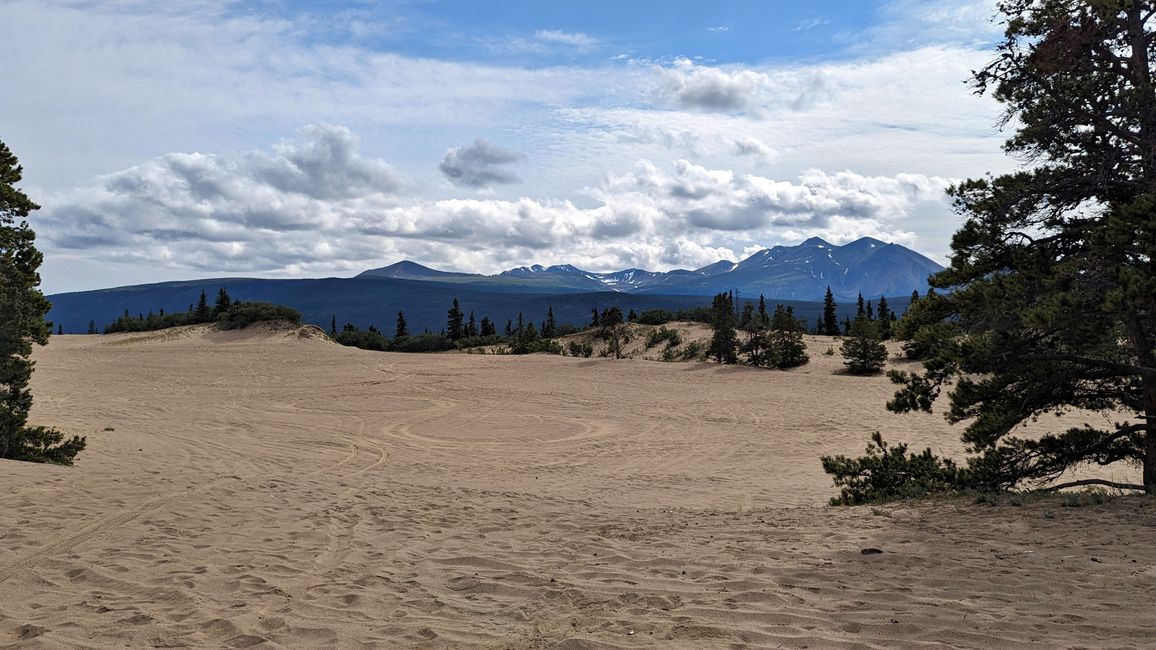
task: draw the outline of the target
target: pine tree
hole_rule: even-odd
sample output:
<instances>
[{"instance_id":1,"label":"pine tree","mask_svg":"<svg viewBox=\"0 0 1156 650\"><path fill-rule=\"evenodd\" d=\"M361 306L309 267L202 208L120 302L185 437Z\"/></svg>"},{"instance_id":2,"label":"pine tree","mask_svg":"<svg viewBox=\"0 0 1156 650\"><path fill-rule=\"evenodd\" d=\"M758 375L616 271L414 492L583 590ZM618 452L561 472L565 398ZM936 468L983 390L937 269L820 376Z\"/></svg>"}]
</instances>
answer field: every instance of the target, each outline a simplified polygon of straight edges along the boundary
<instances>
[{"instance_id":1,"label":"pine tree","mask_svg":"<svg viewBox=\"0 0 1156 650\"><path fill-rule=\"evenodd\" d=\"M468 320L466 325L465 336L473 338L478 336L478 328L473 309L469 314Z\"/></svg>"},{"instance_id":2,"label":"pine tree","mask_svg":"<svg viewBox=\"0 0 1156 650\"><path fill-rule=\"evenodd\" d=\"M57 334L59 335L63 335L64 332L63 331L62 324L58 324L57 330Z\"/></svg>"},{"instance_id":3,"label":"pine tree","mask_svg":"<svg viewBox=\"0 0 1156 650\"><path fill-rule=\"evenodd\" d=\"M758 318L760 323L764 326L769 325L770 321L766 306L765 295L760 294L758 309Z\"/></svg>"},{"instance_id":4,"label":"pine tree","mask_svg":"<svg viewBox=\"0 0 1156 650\"><path fill-rule=\"evenodd\" d=\"M514 332L513 327L512 321L508 318L505 327L505 337L508 338L512 337Z\"/></svg>"},{"instance_id":5,"label":"pine tree","mask_svg":"<svg viewBox=\"0 0 1156 650\"><path fill-rule=\"evenodd\" d=\"M745 329L752 325L755 321L755 307L753 303L747 302L744 306L740 315L738 325L739 329Z\"/></svg>"},{"instance_id":6,"label":"pine tree","mask_svg":"<svg viewBox=\"0 0 1156 650\"><path fill-rule=\"evenodd\" d=\"M864 300L861 292L859 292L857 300L857 308L856 317L861 318L866 317L866 310Z\"/></svg>"},{"instance_id":7,"label":"pine tree","mask_svg":"<svg viewBox=\"0 0 1156 650\"><path fill-rule=\"evenodd\" d=\"M409 336L408 328L404 312L399 310L397 314L395 329L395 340Z\"/></svg>"},{"instance_id":8,"label":"pine tree","mask_svg":"<svg viewBox=\"0 0 1156 650\"><path fill-rule=\"evenodd\" d=\"M866 305L866 315L867 319L872 321L876 319L874 308L872 302L868 301Z\"/></svg>"},{"instance_id":9,"label":"pine tree","mask_svg":"<svg viewBox=\"0 0 1156 650\"><path fill-rule=\"evenodd\" d=\"M713 335L708 351L708 355L715 358L718 362L726 364L733 364L737 362L737 341L735 331L735 318L732 294L726 293L719 293L714 297L711 308Z\"/></svg>"},{"instance_id":10,"label":"pine tree","mask_svg":"<svg viewBox=\"0 0 1156 650\"><path fill-rule=\"evenodd\" d=\"M633 322L637 319L637 315L633 309L631 308L628 313L626 318L627 322Z\"/></svg>"},{"instance_id":11,"label":"pine tree","mask_svg":"<svg viewBox=\"0 0 1156 650\"><path fill-rule=\"evenodd\" d=\"M543 338L550 339L554 338L557 334L557 327L552 306L548 306L547 316L541 332Z\"/></svg>"},{"instance_id":12,"label":"pine tree","mask_svg":"<svg viewBox=\"0 0 1156 650\"><path fill-rule=\"evenodd\" d=\"M220 287L212 312L213 319L217 317L229 310L232 305L232 300L224 287Z\"/></svg>"},{"instance_id":13,"label":"pine tree","mask_svg":"<svg viewBox=\"0 0 1156 650\"><path fill-rule=\"evenodd\" d=\"M212 313L207 302L207 297L203 289L202 290L193 314L193 323L201 323L210 322L212 319Z\"/></svg>"},{"instance_id":14,"label":"pine tree","mask_svg":"<svg viewBox=\"0 0 1156 650\"><path fill-rule=\"evenodd\" d=\"M1005 106L1005 122L1016 129L1003 148L1031 164L1013 173L964 181L948 190L965 221L952 240L951 266L930 279L931 286L952 292L922 297L915 336L927 344L923 372L891 374L901 388L888 407L895 411L930 410L944 386L951 386L947 420L969 423L961 437L973 453L968 468L976 484L989 489L1050 482L1077 465L1128 462L1142 465L1142 485L1101 483L1156 492L1156 244L1156 90L1156 32L1151 28L1152 2L1112 1L1008 0L998 4L1007 28L996 59L973 76L977 91L990 93ZM1014 435L1020 424L1074 408L1111 414L1112 425L1078 427L1025 438Z\"/></svg>"},{"instance_id":15,"label":"pine tree","mask_svg":"<svg viewBox=\"0 0 1156 650\"><path fill-rule=\"evenodd\" d=\"M448 310L446 331L448 338L452 341L456 341L463 338L465 332L464 327L464 315L460 307L458 299L455 297L452 302L452 307Z\"/></svg>"},{"instance_id":16,"label":"pine tree","mask_svg":"<svg viewBox=\"0 0 1156 650\"><path fill-rule=\"evenodd\" d=\"M887 303L885 296L881 296L879 300L878 309L878 319L880 326L881 339L888 340L891 338L892 323L895 319L894 313L890 309Z\"/></svg>"},{"instance_id":17,"label":"pine tree","mask_svg":"<svg viewBox=\"0 0 1156 650\"><path fill-rule=\"evenodd\" d=\"M496 326L487 315L482 317L480 329L480 335L483 337L496 336Z\"/></svg>"},{"instance_id":18,"label":"pine tree","mask_svg":"<svg viewBox=\"0 0 1156 650\"><path fill-rule=\"evenodd\" d=\"M51 328L45 318L51 306L38 288L40 279L37 271L44 257L34 246L35 235L27 221L28 215L40 208L16 187L23 175L17 159L4 143L0 141L0 322L3 326L0 342L0 458L16 460L70 464L86 443L84 438L74 436L67 441L59 431L38 426L29 428L27 421L33 401L29 385L34 366L30 358L33 344L46 345Z\"/></svg>"},{"instance_id":19,"label":"pine tree","mask_svg":"<svg viewBox=\"0 0 1156 650\"><path fill-rule=\"evenodd\" d=\"M823 303L822 322L822 334L830 336L837 336L839 333L839 327L836 309L837 306L830 288L828 285Z\"/></svg>"},{"instance_id":20,"label":"pine tree","mask_svg":"<svg viewBox=\"0 0 1156 650\"><path fill-rule=\"evenodd\" d=\"M331 328L330 333L333 337L337 335L337 330L336 319L335 314L331 314Z\"/></svg>"},{"instance_id":21,"label":"pine tree","mask_svg":"<svg viewBox=\"0 0 1156 650\"><path fill-rule=\"evenodd\" d=\"M850 335L844 341L841 347L842 356L849 372L853 374L872 374L877 373L881 370L887 359L887 351L879 337L879 328L877 323L867 319L865 315L855 319L850 329Z\"/></svg>"},{"instance_id":22,"label":"pine tree","mask_svg":"<svg viewBox=\"0 0 1156 650\"><path fill-rule=\"evenodd\" d=\"M744 307L739 327L744 333L746 338L741 347L741 351L747 355L747 363L754 366L762 366L768 364L768 356L766 352L768 346L767 317L765 311L765 300L761 295L758 312L755 311L754 305L748 302Z\"/></svg>"},{"instance_id":23,"label":"pine tree","mask_svg":"<svg viewBox=\"0 0 1156 650\"><path fill-rule=\"evenodd\" d=\"M87 334L92 335L98 334L97 328L94 320L90 320L88 325Z\"/></svg>"},{"instance_id":24,"label":"pine tree","mask_svg":"<svg viewBox=\"0 0 1156 650\"><path fill-rule=\"evenodd\" d=\"M610 349L616 359L622 358L621 343L623 332L624 319L620 308L615 305L604 310L599 318L602 336L610 342Z\"/></svg>"},{"instance_id":25,"label":"pine tree","mask_svg":"<svg viewBox=\"0 0 1156 650\"><path fill-rule=\"evenodd\" d=\"M809 359L802 333L803 325L794 316L793 308L789 306L785 307L781 304L776 306L767 343L767 365L782 369L800 366L808 363Z\"/></svg>"},{"instance_id":26,"label":"pine tree","mask_svg":"<svg viewBox=\"0 0 1156 650\"><path fill-rule=\"evenodd\" d=\"M600 326L599 317L599 313L596 306L592 308L592 318L590 326L592 328L597 328Z\"/></svg>"}]
</instances>

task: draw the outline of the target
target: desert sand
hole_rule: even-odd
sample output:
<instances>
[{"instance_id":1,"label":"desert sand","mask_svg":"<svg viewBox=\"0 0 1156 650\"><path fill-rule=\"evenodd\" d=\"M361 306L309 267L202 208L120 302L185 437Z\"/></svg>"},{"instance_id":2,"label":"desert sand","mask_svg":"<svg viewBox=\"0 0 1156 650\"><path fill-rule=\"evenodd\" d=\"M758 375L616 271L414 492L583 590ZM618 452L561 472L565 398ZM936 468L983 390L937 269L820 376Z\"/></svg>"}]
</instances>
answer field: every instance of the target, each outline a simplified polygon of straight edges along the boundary
<instances>
[{"instance_id":1,"label":"desert sand","mask_svg":"<svg viewBox=\"0 0 1156 650\"><path fill-rule=\"evenodd\" d=\"M823 355L829 342L810 339L812 363L788 372L688 363L547 356L401 355L360 351L292 333L215 334L193 329L156 335L58 336L36 353L34 422L88 436L89 447L73 468L0 462L0 646L52 647L807 648L1151 648L1156 641L1156 499L1124 496L1104 504L1066 508L1063 496L989 507L962 498L857 508L824 507L835 491L817 460L825 453L860 454L871 431L958 456L958 431L937 415L892 415L882 407L892 390L886 379L839 375L840 357Z\"/></svg>"}]
</instances>

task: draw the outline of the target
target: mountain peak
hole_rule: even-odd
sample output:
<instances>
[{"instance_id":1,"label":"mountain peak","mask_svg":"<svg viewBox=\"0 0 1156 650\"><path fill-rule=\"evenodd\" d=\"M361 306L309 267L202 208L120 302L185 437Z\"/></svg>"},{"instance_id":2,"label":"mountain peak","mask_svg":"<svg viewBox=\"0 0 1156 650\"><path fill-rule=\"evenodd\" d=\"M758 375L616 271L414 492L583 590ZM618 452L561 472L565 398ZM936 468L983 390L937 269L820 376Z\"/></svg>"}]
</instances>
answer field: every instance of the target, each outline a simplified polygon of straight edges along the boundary
<instances>
[{"instance_id":1,"label":"mountain peak","mask_svg":"<svg viewBox=\"0 0 1156 650\"><path fill-rule=\"evenodd\" d=\"M403 260L384 267L364 271L355 277L370 277L404 279L429 279L437 277L468 277L476 274L448 272L437 270L409 260Z\"/></svg>"},{"instance_id":2,"label":"mountain peak","mask_svg":"<svg viewBox=\"0 0 1156 650\"><path fill-rule=\"evenodd\" d=\"M830 243L818 236L814 236L803 241L799 246L802 247L833 247Z\"/></svg>"}]
</instances>

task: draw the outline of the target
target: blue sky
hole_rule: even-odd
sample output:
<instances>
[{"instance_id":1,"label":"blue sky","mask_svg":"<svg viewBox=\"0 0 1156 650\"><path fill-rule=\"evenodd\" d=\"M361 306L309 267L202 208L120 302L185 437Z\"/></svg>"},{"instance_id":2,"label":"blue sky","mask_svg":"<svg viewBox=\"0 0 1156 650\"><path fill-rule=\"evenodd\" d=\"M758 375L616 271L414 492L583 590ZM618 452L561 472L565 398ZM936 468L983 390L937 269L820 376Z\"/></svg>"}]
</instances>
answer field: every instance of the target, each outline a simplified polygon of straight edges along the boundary
<instances>
[{"instance_id":1,"label":"blue sky","mask_svg":"<svg viewBox=\"0 0 1156 650\"><path fill-rule=\"evenodd\" d=\"M32 220L45 253L44 289L53 292L205 276L338 277L407 258L436 267L489 273L528 263L571 263L594 270L691 268L818 235L839 244L866 235L907 245L942 261L957 221L942 192L953 181L1013 166L1000 152L999 106L966 87L968 73L991 59L999 31L991 1L889 0L874 2L482 2L421 0L389 2L66 1L9 0L0 8L0 87L22 89L0 101L0 136L25 164L25 188L43 207Z\"/></svg>"},{"instance_id":2,"label":"blue sky","mask_svg":"<svg viewBox=\"0 0 1156 650\"><path fill-rule=\"evenodd\" d=\"M610 1L562 2L519 1L483 2L462 0L437 2L366 3L351 7L350 3L268 3L268 10L308 16L344 15L353 21L353 29L337 26L316 36L339 44L352 38L365 47L413 56L524 65L533 67L578 63L597 66L622 57L660 61L681 57L697 58L717 63L762 62L776 59L827 58L840 55L842 48L855 44L867 26L877 19L883 4L868 2L831 2L818 6L801 2L743 1L699 2L683 0L663 3Z\"/></svg>"}]
</instances>

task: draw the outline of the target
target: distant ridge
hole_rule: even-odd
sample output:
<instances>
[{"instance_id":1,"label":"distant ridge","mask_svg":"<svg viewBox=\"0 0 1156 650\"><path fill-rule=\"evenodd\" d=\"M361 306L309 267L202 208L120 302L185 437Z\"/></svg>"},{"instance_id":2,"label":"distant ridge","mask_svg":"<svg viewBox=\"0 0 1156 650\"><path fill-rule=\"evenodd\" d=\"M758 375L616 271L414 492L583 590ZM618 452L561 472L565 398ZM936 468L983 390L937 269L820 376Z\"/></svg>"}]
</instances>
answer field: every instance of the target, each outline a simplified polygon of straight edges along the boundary
<instances>
[{"instance_id":1,"label":"distant ridge","mask_svg":"<svg viewBox=\"0 0 1156 650\"><path fill-rule=\"evenodd\" d=\"M438 271L407 260L361 273L358 277L381 277L472 284L494 290L519 288L549 291L609 291L632 294L710 295L733 290L745 295L765 294L769 298L792 300L818 300L829 285L837 300L855 299L859 293L869 297L910 295L912 291L927 291L927 277L944 268L931 259L903 246L866 237L841 246L834 245L818 237L813 237L795 246L777 246L757 252L738 263L724 260L693 270L676 269L665 273L633 268L607 273L590 272L568 264L548 266L534 265L516 267L494 275L486 275Z\"/></svg>"},{"instance_id":2,"label":"distant ridge","mask_svg":"<svg viewBox=\"0 0 1156 650\"><path fill-rule=\"evenodd\" d=\"M913 290L926 293L928 275L942 269L937 263L904 247L867 238L838 247L814 237L796 246L778 246L755 253L740 262L720 261L694 270L650 271L634 268L608 273L589 272L571 265L523 266L492 275L440 271L408 260L366 271L353 278L276 280L247 278L192 280L131 286L47 296L54 305L47 317L67 333L84 333L90 320L100 328L126 312L144 315L151 310L186 311L204 291L211 298L221 286L237 299L267 301L291 306L302 312L305 321L328 329L335 318L339 327L348 322L364 327L373 324L391 331L398 310L404 310L412 332L445 328L447 308L456 297L465 311L488 316L503 325L520 314L540 322L551 307L560 323L588 323L592 308L620 307L623 312L660 308L672 311L707 306L715 293L734 290L741 300L756 300L761 292L771 304L792 303L796 313L811 323L820 311L825 288L830 284L842 314L853 308L859 292L872 301L885 294L893 308L901 312Z\"/></svg>"}]
</instances>

